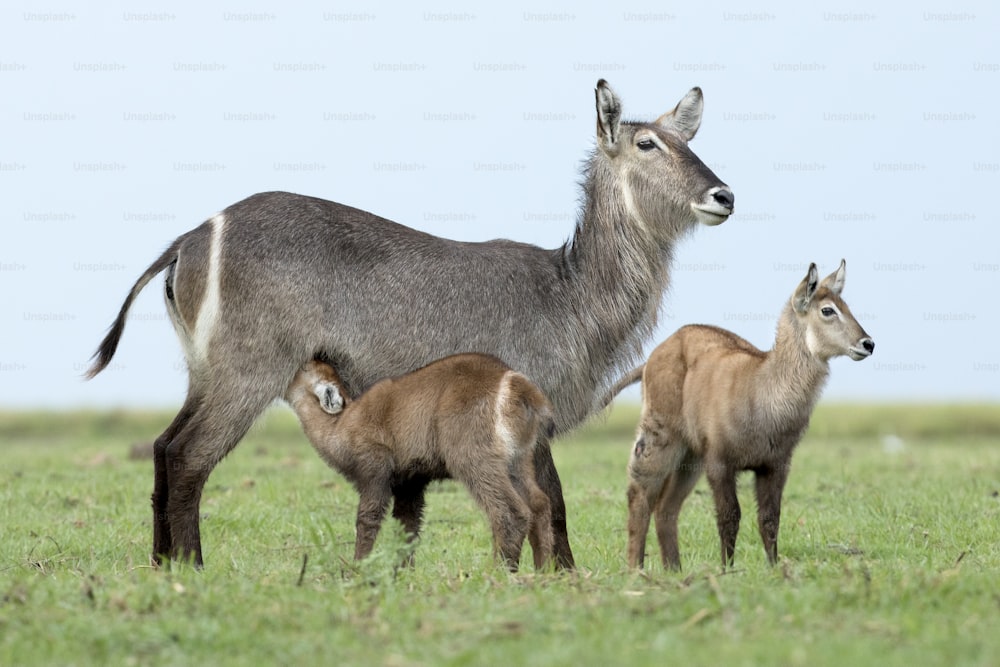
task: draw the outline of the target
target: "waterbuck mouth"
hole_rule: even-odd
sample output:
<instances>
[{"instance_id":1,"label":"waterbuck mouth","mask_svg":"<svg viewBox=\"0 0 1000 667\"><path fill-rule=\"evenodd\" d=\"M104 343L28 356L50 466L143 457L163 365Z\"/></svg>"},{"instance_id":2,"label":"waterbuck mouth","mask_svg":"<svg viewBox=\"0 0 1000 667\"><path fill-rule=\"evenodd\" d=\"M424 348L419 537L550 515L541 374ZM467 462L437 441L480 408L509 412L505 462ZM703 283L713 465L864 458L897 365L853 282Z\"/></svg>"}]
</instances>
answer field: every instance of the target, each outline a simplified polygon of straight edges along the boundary
<instances>
[{"instance_id":1,"label":"waterbuck mouth","mask_svg":"<svg viewBox=\"0 0 1000 667\"><path fill-rule=\"evenodd\" d=\"M859 361L868 358L873 353L865 349L854 347L853 346L849 348L848 353L851 359L855 361Z\"/></svg>"},{"instance_id":2,"label":"waterbuck mouth","mask_svg":"<svg viewBox=\"0 0 1000 667\"><path fill-rule=\"evenodd\" d=\"M707 226L716 226L725 222L732 213L732 209L725 208L719 205L692 204L691 207L698 222Z\"/></svg>"},{"instance_id":3,"label":"waterbuck mouth","mask_svg":"<svg viewBox=\"0 0 1000 667\"><path fill-rule=\"evenodd\" d=\"M703 200L699 203L692 203L691 206L697 220L702 224L709 226L714 226L722 223L733 213L735 197L729 187L723 184L713 187L706 192Z\"/></svg>"}]
</instances>

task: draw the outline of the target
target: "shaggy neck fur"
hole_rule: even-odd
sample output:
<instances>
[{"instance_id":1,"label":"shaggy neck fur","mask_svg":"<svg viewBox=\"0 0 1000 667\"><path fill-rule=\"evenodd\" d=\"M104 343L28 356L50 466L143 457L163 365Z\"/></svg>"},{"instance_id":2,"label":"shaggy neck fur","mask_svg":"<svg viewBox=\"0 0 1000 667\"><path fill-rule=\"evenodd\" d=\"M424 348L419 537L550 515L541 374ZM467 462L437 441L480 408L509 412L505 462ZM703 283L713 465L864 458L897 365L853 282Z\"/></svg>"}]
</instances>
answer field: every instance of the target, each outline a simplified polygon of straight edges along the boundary
<instances>
[{"instance_id":1,"label":"shaggy neck fur","mask_svg":"<svg viewBox=\"0 0 1000 667\"><path fill-rule=\"evenodd\" d=\"M663 294L668 286L668 269L678 225L665 214L646 220L637 220L630 209L623 189L627 186L612 169L607 157L595 151L584 170L584 202L573 237L562 249L564 266L575 287L571 291L586 347L587 360L595 386L606 389L613 380L629 369L641 354L643 342L652 335ZM670 231L661 239L653 237L654 229L665 229ZM638 193L633 193L633 202L639 198Z\"/></svg>"},{"instance_id":2,"label":"shaggy neck fur","mask_svg":"<svg viewBox=\"0 0 1000 667\"><path fill-rule=\"evenodd\" d=\"M769 400L764 404L769 406L772 417L777 423L794 422L794 417L799 416L806 421L820 395L829 373L828 361L815 356L808 348L805 329L800 324L791 304L787 303L779 320L774 347L768 354L761 368L763 382L759 386L766 387Z\"/></svg>"}]
</instances>

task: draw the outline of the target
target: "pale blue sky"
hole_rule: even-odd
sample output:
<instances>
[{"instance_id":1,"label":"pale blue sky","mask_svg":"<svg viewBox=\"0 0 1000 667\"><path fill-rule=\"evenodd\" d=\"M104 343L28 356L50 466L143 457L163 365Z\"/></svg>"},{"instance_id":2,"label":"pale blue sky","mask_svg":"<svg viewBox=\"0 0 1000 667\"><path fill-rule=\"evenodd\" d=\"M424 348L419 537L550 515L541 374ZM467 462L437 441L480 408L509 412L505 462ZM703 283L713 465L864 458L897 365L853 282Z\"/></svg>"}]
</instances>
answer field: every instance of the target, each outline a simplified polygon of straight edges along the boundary
<instances>
[{"instance_id":1,"label":"pale blue sky","mask_svg":"<svg viewBox=\"0 0 1000 667\"><path fill-rule=\"evenodd\" d=\"M868 361L835 360L825 400L1000 399L1000 354L997 350L1000 249L995 198L1000 182L998 6L994 3L836 3L830 7L765 2L744 10L718 3L610 2L591 6L506 2L465 9L463 4L344 3L235 3L218 8L199 2L111 4L100 10L57 1L8 3L0 11L0 305L0 407L177 406L187 385L180 349L164 312L158 279L136 303L114 364L93 382L79 377L134 280L172 239L229 204L257 191L283 189L341 201L436 234L467 240L507 237L553 247L571 234L577 206L580 162L594 144L594 82L606 77L622 98L626 116L648 120L669 109L695 84L705 91L705 116L692 148L734 189L737 213L721 227L701 229L680 246L661 326L648 348L687 322L715 323L769 348L778 312L812 260L829 273L843 256L849 265L844 297L878 344Z\"/></svg>"}]
</instances>

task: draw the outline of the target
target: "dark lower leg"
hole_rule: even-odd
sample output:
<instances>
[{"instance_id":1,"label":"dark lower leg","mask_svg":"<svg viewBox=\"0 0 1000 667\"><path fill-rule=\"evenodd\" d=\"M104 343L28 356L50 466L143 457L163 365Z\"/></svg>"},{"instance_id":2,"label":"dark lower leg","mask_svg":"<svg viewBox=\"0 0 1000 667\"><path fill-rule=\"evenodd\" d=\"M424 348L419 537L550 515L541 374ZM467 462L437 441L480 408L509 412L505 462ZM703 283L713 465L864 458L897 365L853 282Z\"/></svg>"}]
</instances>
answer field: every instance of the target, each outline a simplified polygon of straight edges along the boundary
<instances>
[{"instance_id":1,"label":"dark lower leg","mask_svg":"<svg viewBox=\"0 0 1000 667\"><path fill-rule=\"evenodd\" d=\"M564 569L574 569L575 563L568 537L566 510L560 479L553 460L548 440L537 443L534 454L534 465L537 483L541 490L548 496L550 503L553 544L553 553L557 566Z\"/></svg>"},{"instance_id":2,"label":"dark lower leg","mask_svg":"<svg viewBox=\"0 0 1000 667\"><path fill-rule=\"evenodd\" d=\"M168 450L167 460L169 487L169 497L166 506L169 530L172 540L167 554L172 561L188 562L198 567L203 567L203 561L200 538L200 501L204 485L210 470L203 470L186 462L183 457L172 456Z\"/></svg>"},{"instance_id":3,"label":"dark lower leg","mask_svg":"<svg viewBox=\"0 0 1000 667\"><path fill-rule=\"evenodd\" d=\"M373 483L360 490L360 498L356 521L356 537L355 560L361 560L371 553L391 498L391 490L388 483Z\"/></svg>"},{"instance_id":4,"label":"dark lower leg","mask_svg":"<svg viewBox=\"0 0 1000 667\"><path fill-rule=\"evenodd\" d=\"M777 546L780 518L782 492L787 476L786 471L788 467L784 466L780 469L761 471L756 472L756 493L758 508L758 528L769 563L773 566L777 561L778 552Z\"/></svg>"},{"instance_id":5,"label":"dark lower leg","mask_svg":"<svg viewBox=\"0 0 1000 667\"><path fill-rule=\"evenodd\" d=\"M423 478L408 481L393 488L394 499L392 513L394 518L400 522L407 534L408 543L414 543L419 536L422 523L422 516L425 504L425 491L428 481ZM411 566L415 563L412 548L407 556L405 564Z\"/></svg>"},{"instance_id":6,"label":"dark lower leg","mask_svg":"<svg viewBox=\"0 0 1000 667\"><path fill-rule=\"evenodd\" d=\"M676 570L681 570L677 524L680 512L684 502L699 479L701 470L699 461L688 455L667 480L654 512L657 537L660 548L662 561L665 568Z\"/></svg>"},{"instance_id":7,"label":"dark lower leg","mask_svg":"<svg viewBox=\"0 0 1000 667\"><path fill-rule=\"evenodd\" d=\"M171 544L167 552L170 558L190 562L200 567L203 563L200 535L199 507L204 486L212 470L240 441L254 421L276 394L268 391L267 383L255 384L250 380L242 378L219 386L242 388L232 393L217 393L198 402L190 417L164 450L167 498L165 503Z\"/></svg>"},{"instance_id":8,"label":"dark lower leg","mask_svg":"<svg viewBox=\"0 0 1000 667\"><path fill-rule=\"evenodd\" d=\"M721 553L723 567L731 567L734 561L735 545L741 517L741 512L736 492L735 474L726 473L713 477L709 476L709 481L712 488L716 511L717 526L720 539Z\"/></svg>"},{"instance_id":9,"label":"dark lower leg","mask_svg":"<svg viewBox=\"0 0 1000 667\"><path fill-rule=\"evenodd\" d=\"M151 559L154 565L160 565L164 556L168 556L172 548L172 540L167 506L169 497L167 458L167 448L194 413L197 400L189 396L180 410L166 430L155 440L153 449L154 465L154 487L151 498L153 514L153 539Z\"/></svg>"}]
</instances>

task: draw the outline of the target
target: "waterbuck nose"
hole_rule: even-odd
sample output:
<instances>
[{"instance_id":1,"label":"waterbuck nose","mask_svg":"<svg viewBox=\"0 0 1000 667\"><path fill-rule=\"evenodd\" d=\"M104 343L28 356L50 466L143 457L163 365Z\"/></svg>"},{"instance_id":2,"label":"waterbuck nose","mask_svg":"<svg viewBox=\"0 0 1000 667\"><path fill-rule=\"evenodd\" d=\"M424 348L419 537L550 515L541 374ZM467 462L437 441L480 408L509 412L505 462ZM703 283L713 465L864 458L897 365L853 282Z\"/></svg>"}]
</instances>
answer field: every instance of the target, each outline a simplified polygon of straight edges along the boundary
<instances>
[{"instance_id":1,"label":"waterbuck nose","mask_svg":"<svg viewBox=\"0 0 1000 667\"><path fill-rule=\"evenodd\" d=\"M865 351L867 351L869 355L873 353L875 346L874 341L870 338L866 338L861 341L861 344Z\"/></svg>"},{"instance_id":2,"label":"waterbuck nose","mask_svg":"<svg viewBox=\"0 0 1000 667\"><path fill-rule=\"evenodd\" d=\"M732 210L734 206L734 194L728 187L723 186L716 189L712 194L713 199L720 205L725 208Z\"/></svg>"}]
</instances>

